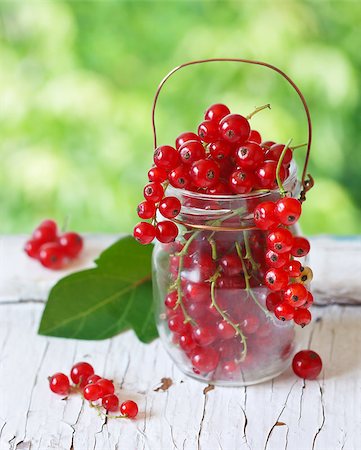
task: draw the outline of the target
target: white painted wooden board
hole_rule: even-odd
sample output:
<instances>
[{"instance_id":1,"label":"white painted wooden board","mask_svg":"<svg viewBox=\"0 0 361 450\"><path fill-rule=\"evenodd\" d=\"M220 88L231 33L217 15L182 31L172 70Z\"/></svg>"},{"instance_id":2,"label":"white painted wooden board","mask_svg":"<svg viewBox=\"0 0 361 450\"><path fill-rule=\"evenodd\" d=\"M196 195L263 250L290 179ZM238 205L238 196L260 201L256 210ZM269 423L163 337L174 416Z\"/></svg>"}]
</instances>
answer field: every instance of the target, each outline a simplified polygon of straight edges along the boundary
<instances>
[{"instance_id":1,"label":"white painted wooden board","mask_svg":"<svg viewBox=\"0 0 361 450\"><path fill-rule=\"evenodd\" d=\"M98 342L69 340L38 336L36 332L48 289L63 273L55 273L43 270L36 263L25 258L21 251L23 237L3 237L1 241L0 277L0 450L16 449L119 450L197 450L281 449L296 450L310 449L327 450L341 449L357 450L361 447L361 306L334 305L313 308L314 317L320 318L298 333L300 348L311 347L322 355L325 367L319 380L303 382L288 371L273 381L246 388L216 388L204 395L204 385L188 378L178 371L164 351L159 340L147 345L141 344L130 331L112 339ZM63 400L49 391L46 377L56 371L67 371L75 361L86 360L93 364L97 372L115 380L121 399L131 398L138 402L141 411L137 420L103 420L75 395ZM311 263L315 269L318 300L351 303L361 300L360 277L355 268L361 264L360 241L337 241L324 237L313 241L314 255ZM77 269L89 266L100 250L114 241L115 236L92 236L87 239L87 250ZM166 392L156 391L162 377L170 377L174 383ZM332 277L327 269L338 266L337 276ZM328 282L333 286L331 295L327 294L325 287Z\"/></svg>"}]
</instances>

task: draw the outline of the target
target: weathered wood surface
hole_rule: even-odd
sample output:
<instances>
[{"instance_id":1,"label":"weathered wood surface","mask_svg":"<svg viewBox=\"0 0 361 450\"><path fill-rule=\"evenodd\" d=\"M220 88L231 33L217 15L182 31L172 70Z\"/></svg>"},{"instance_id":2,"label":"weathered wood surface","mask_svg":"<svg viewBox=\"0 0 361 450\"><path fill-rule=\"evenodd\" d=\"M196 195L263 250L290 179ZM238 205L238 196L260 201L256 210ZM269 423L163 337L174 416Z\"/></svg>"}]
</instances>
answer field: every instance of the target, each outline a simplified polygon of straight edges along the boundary
<instances>
[{"instance_id":1,"label":"weathered wood surface","mask_svg":"<svg viewBox=\"0 0 361 450\"><path fill-rule=\"evenodd\" d=\"M109 340L97 342L68 340L38 336L36 332L48 289L62 274L46 271L23 256L20 250L23 242L22 237L4 237L1 242L0 279L0 450L10 449L137 450L197 450L250 450L304 450L361 449L361 307L342 305L312 308L318 320L298 333L300 348L311 347L323 356L324 369L319 380L303 382L288 371L273 381L246 388L216 388L203 394L204 385L186 377L174 367L158 340L149 345L140 344L131 331ZM74 361L89 360L99 373L115 380L121 399L130 398L136 400L141 408L139 417L136 421L103 420L77 397L71 395L66 401L48 391L47 376L56 371L67 371ZM316 276L317 300L350 303L360 301L360 272L361 246L360 241L335 241L324 237L313 241L314 254L312 262ZM114 236L88 238L87 250L77 268L88 266L99 251L113 241ZM172 378L173 384L167 391L155 390L163 377ZM327 283L333 286L330 296L326 291Z\"/></svg>"}]
</instances>

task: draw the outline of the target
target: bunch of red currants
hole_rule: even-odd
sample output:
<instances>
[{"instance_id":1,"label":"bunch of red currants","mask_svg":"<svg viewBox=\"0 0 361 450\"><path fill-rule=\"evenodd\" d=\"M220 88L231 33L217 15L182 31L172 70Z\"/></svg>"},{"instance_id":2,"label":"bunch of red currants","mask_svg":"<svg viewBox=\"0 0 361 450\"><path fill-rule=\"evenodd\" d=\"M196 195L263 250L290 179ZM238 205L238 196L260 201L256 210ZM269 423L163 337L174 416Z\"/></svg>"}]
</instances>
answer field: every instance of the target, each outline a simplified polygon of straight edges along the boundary
<instances>
[{"instance_id":1,"label":"bunch of red currants","mask_svg":"<svg viewBox=\"0 0 361 450\"><path fill-rule=\"evenodd\" d=\"M138 406L134 401L130 400L125 401L119 406L119 399L115 392L114 383L110 380L95 374L92 366L86 362L79 362L73 366L70 373L70 377L74 384L72 387L67 375L59 372L48 378L51 391L57 394L66 396L73 392L80 393L84 399L89 401L100 413L103 413L102 407L106 413L120 411L121 415L110 417L123 418L135 418L138 413Z\"/></svg>"},{"instance_id":2,"label":"bunch of red currants","mask_svg":"<svg viewBox=\"0 0 361 450\"><path fill-rule=\"evenodd\" d=\"M56 270L62 269L68 261L75 259L80 253L83 247L83 239L78 233L72 232L66 232L59 235L57 225L54 220L47 219L41 222L39 226L35 230L32 235L31 239L26 242L24 249L28 256L38 260L45 268Z\"/></svg>"}]
</instances>

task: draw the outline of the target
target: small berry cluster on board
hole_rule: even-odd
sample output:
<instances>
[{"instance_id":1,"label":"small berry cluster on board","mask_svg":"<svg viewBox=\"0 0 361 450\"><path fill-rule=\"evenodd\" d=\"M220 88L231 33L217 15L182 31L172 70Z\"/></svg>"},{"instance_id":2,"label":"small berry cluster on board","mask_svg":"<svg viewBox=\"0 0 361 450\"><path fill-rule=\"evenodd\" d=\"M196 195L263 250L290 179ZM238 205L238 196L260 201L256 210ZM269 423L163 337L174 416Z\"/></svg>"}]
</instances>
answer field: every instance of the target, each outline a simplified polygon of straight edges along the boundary
<instances>
[{"instance_id":1,"label":"small berry cluster on board","mask_svg":"<svg viewBox=\"0 0 361 450\"><path fill-rule=\"evenodd\" d=\"M83 247L83 239L78 233L72 232L66 232L59 235L57 225L54 220L47 219L41 222L39 226L34 231L30 240L27 241L25 245L24 250L28 256L37 260L46 268L56 270L62 269L71 260L75 259L80 253Z\"/></svg>"},{"instance_id":2,"label":"small berry cluster on board","mask_svg":"<svg viewBox=\"0 0 361 450\"><path fill-rule=\"evenodd\" d=\"M133 400L126 400L119 407L119 399L115 392L114 384L111 380L101 377L95 373L93 368L88 362L79 362L73 366L70 373L70 377L74 384L71 386L67 375L59 372L48 378L51 391L59 395L66 396L72 393L79 393L85 400L89 401L90 406L95 408L99 413L112 418L135 418L138 413L138 406ZM108 415L109 412L114 413L120 411L121 415Z\"/></svg>"}]
</instances>

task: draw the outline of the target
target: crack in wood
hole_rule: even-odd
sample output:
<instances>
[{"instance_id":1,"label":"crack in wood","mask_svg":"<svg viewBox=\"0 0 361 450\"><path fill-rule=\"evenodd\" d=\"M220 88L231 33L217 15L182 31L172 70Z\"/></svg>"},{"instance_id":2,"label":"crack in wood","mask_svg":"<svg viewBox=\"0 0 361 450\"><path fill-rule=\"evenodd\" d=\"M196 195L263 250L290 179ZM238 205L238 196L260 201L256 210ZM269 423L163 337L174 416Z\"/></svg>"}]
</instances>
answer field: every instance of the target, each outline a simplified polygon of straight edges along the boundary
<instances>
[{"instance_id":1,"label":"crack in wood","mask_svg":"<svg viewBox=\"0 0 361 450\"><path fill-rule=\"evenodd\" d=\"M202 415L199 427L199 430L197 434L197 450L200 450L200 440L203 427L204 420L205 416L206 408L208 397L207 393L206 395L205 393L203 403L203 408Z\"/></svg>"},{"instance_id":2,"label":"crack in wood","mask_svg":"<svg viewBox=\"0 0 361 450\"><path fill-rule=\"evenodd\" d=\"M302 414L303 400L304 392L306 385L305 380L303 380L303 384L301 390L300 403L299 414L298 423L299 425L301 420Z\"/></svg>"},{"instance_id":3,"label":"crack in wood","mask_svg":"<svg viewBox=\"0 0 361 450\"><path fill-rule=\"evenodd\" d=\"M316 441L320 433L324 426L326 418L325 415L324 395L323 393L324 385L321 387L322 386L318 383L319 384L320 396L322 415L322 420L321 424L316 433L313 439L312 448L312 450L314 450Z\"/></svg>"},{"instance_id":4,"label":"crack in wood","mask_svg":"<svg viewBox=\"0 0 361 450\"><path fill-rule=\"evenodd\" d=\"M0 306L12 305L29 304L44 304L48 301L47 300L37 299L20 299L16 300L8 300L0 301Z\"/></svg>"}]
</instances>

